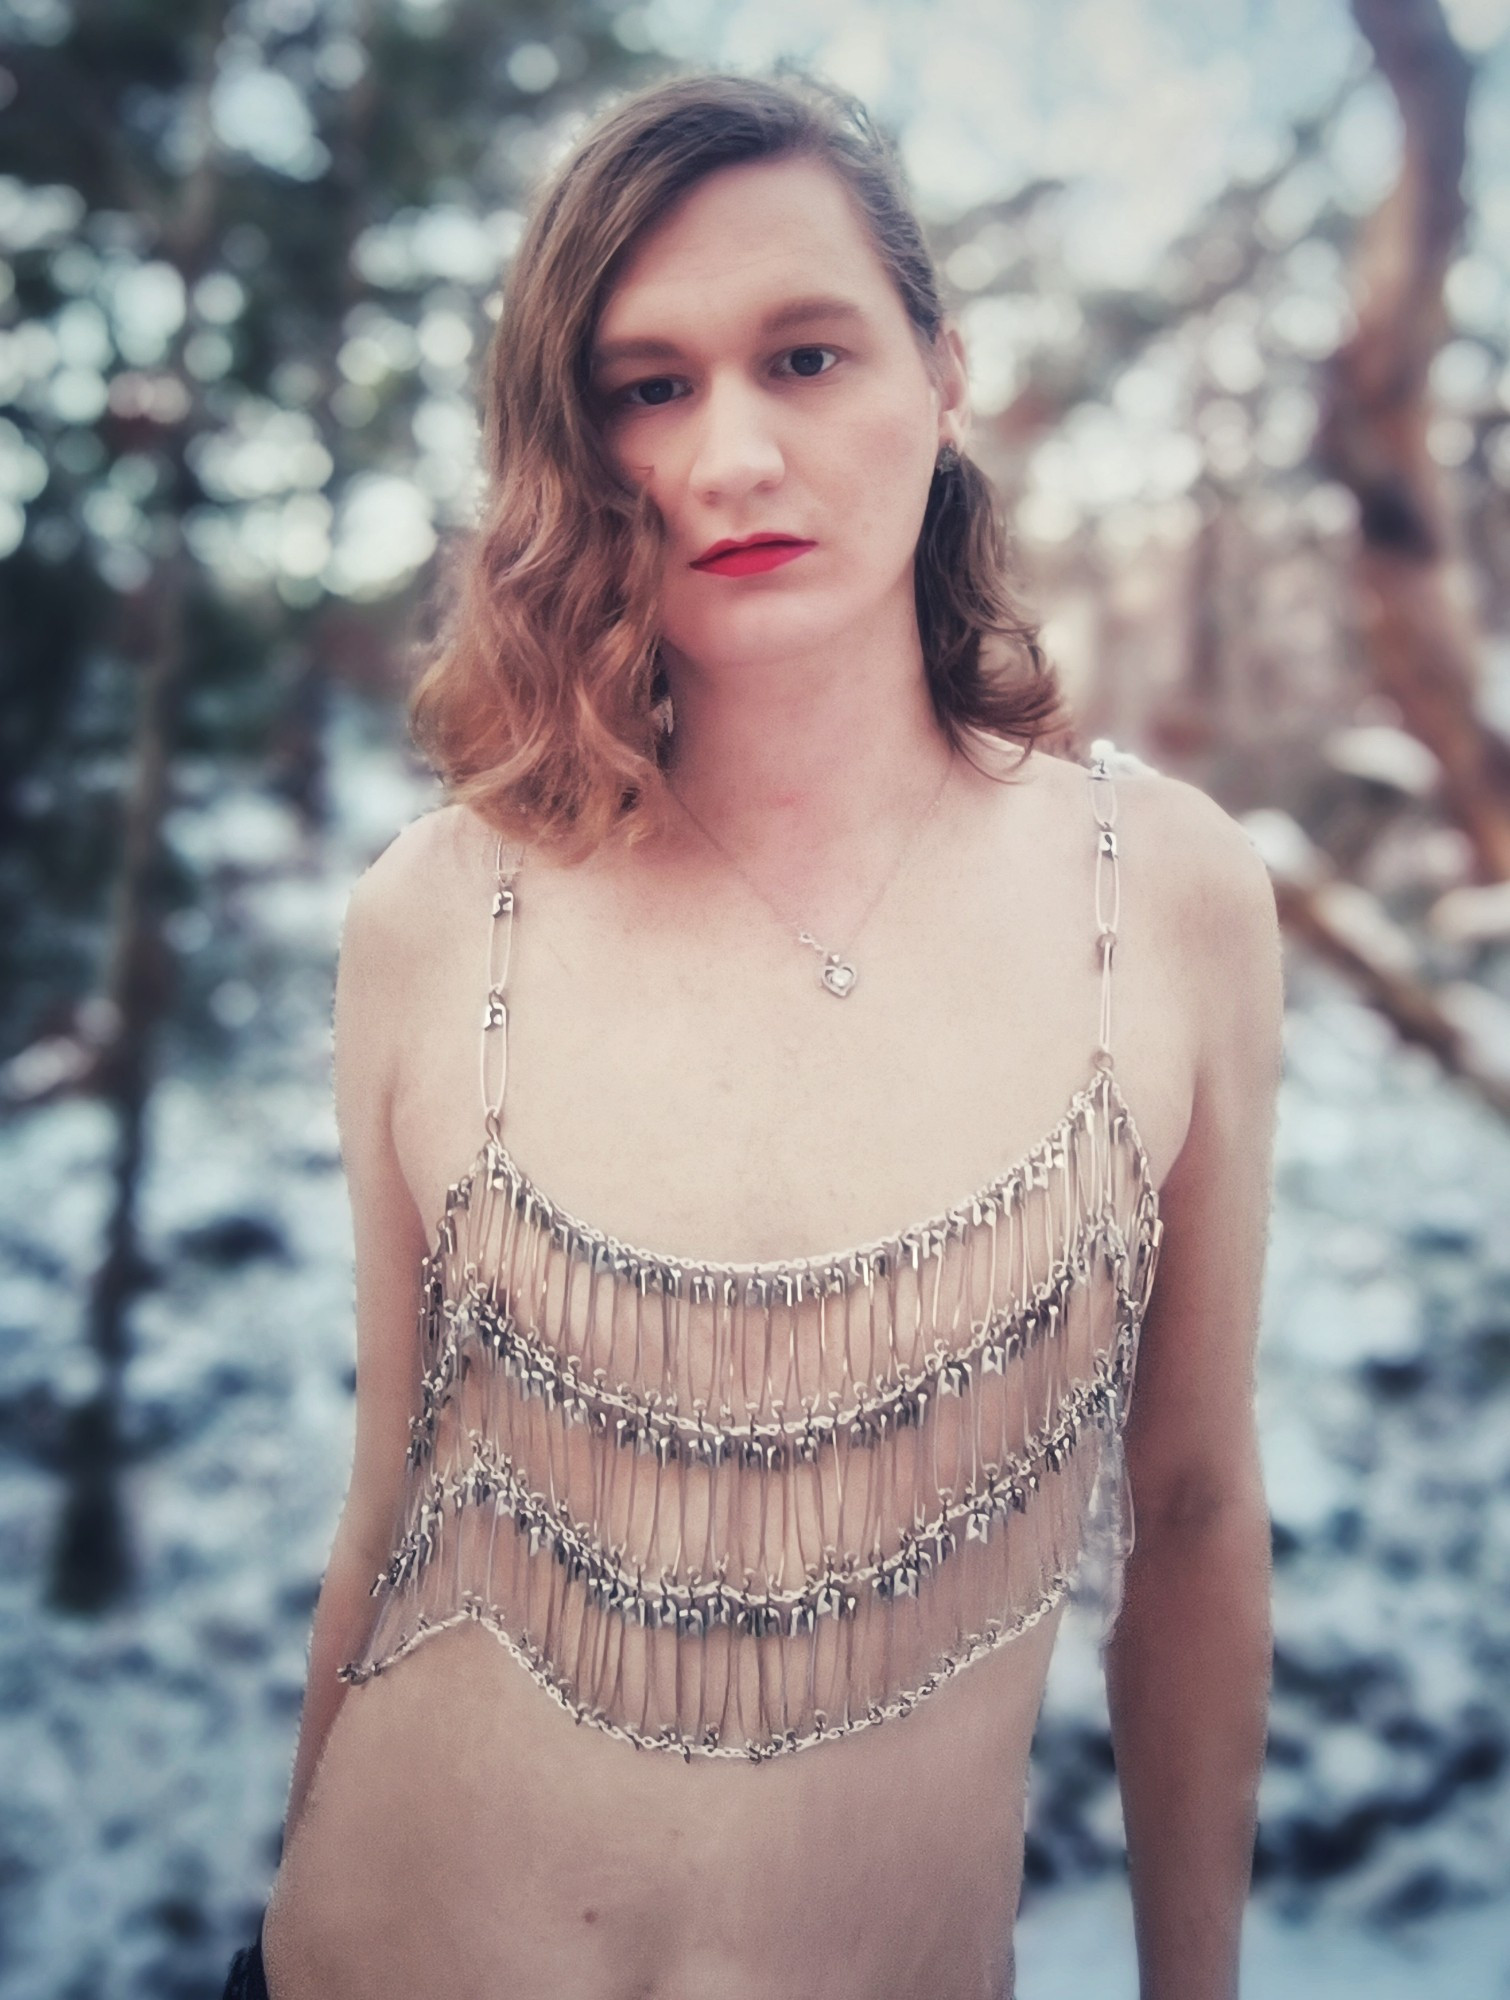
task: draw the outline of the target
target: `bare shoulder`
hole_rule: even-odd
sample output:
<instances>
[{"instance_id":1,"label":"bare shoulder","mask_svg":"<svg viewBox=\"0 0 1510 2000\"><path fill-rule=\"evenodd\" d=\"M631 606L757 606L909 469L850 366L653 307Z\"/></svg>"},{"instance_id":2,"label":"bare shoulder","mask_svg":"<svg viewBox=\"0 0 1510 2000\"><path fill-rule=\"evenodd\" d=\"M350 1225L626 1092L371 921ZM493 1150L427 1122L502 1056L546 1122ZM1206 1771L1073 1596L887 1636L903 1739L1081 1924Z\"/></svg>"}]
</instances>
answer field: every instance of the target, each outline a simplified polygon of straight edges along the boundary
<instances>
[{"instance_id":1,"label":"bare shoulder","mask_svg":"<svg viewBox=\"0 0 1510 2000\"><path fill-rule=\"evenodd\" d=\"M464 808L448 804L425 812L400 830L359 876L350 890L342 928L335 997L336 1078L338 1097L350 1097L353 1086L367 1102L385 1101L393 1079L393 1066L419 986L446 932L447 919L467 881L466 869L480 866L482 824Z\"/></svg>"},{"instance_id":2,"label":"bare shoulder","mask_svg":"<svg viewBox=\"0 0 1510 2000\"><path fill-rule=\"evenodd\" d=\"M1193 1084L1205 1077L1207 1088L1222 1071L1232 1087L1256 1099L1271 1089L1278 1070L1283 1002L1280 933L1273 887L1259 851L1243 825L1202 789L1118 749L1109 758L1110 793L1102 793L1101 808L1115 817L1120 893L1119 927L1134 960L1157 969L1158 1004L1186 1023ZM1082 815L1089 819L1090 765L1055 756L1043 756L1037 782L1046 796L1058 795L1054 816L1074 848Z\"/></svg>"},{"instance_id":3,"label":"bare shoulder","mask_svg":"<svg viewBox=\"0 0 1510 2000\"><path fill-rule=\"evenodd\" d=\"M1138 878L1137 908L1179 928L1193 948L1226 934L1232 921L1254 923L1261 932L1272 918L1274 902L1267 871L1250 836L1239 822L1198 786L1161 772L1130 753L1118 751L1111 758L1109 772L1121 867ZM1039 749L1033 753L1032 768L1037 788L1049 794L1072 839L1077 841L1089 812L1090 765Z\"/></svg>"},{"instance_id":4,"label":"bare shoulder","mask_svg":"<svg viewBox=\"0 0 1510 2000\"><path fill-rule=\"evenodd\" d=\"M1222 1070L1248 1091L1262 1095L1271 1089L1278 1071L1283 1003L1282 951L1276 900L1267 867L1245 827L1200 787L1129 759L1112 766L1123 858L1184 986L1192 995L1200 1029L1201 1067L1209 1077Z\"/></svg>"},{"instance_id":5,"label":"bare shoulder","mask_svg":"<svg viewBox=\"0 0 1510 2000\"><path fill-rule=\"evenodd\" d=\"M1240 948L1244 936L1254 946L1276 931L1275 901L1268 872L1253 840L1241 823L1198 786L1132 760L1112 766L1119 822L1127 830L1126 846L1157 899L1155 906L1195 952Z\"/></svg>"},{"instance_id":6,"label":"bare shoulder","mask_svg":"<svg viewBox=\"0 0 1510 2000\"><path fill-rule=\"evenodd\" d=\"M452 802L429 809L399 830L356 880L350 892L342 933L341 956L364 980L377 982L393 1000L437 966L449 939L454 941L464 913L477 907L494 837L477 814Z\"/></svg>"},{"instance_id":7,"label":"bare shoulder","mask_svg":"<svg viewBox=\"0 0 1510 2000\"><path fill-rule=\"evenodd\" d=\"M439 913L440 906L454 897L468 870L478 868L485 830L475 814L454 803L431 808L400 829L352 885L347 920L391 946L422 935Z\"/></svg>"}]
</instances>

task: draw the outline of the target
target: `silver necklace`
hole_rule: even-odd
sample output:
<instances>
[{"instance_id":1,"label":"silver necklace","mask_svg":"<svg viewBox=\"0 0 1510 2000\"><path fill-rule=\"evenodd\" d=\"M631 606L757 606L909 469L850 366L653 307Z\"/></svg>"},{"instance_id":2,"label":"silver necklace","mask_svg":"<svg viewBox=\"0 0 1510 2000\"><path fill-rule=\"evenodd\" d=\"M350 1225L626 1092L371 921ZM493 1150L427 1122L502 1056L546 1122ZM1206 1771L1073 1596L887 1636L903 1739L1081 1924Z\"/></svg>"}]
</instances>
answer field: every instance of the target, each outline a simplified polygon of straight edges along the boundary
<instances>
[{"instance_id":1,"label":"silver necklace","mask_svg":"<svg viewBox=\"0 0 1510 2000\"><path fill-rule=\"evenodd\" d=\"M858 972L850 957L853 944L898 873L940 802L953 770L954 760L952 749L943 776L927 808L919 817L892 866L851 931L849 944L841 950L828 949L806 928L796 928L734 856L691 809L667 780L667 788L687 817L798 942L816 952L823 961L818 978L823 989L840 1000L850 995L858 981Z\"/></svg>"}]
</instances>

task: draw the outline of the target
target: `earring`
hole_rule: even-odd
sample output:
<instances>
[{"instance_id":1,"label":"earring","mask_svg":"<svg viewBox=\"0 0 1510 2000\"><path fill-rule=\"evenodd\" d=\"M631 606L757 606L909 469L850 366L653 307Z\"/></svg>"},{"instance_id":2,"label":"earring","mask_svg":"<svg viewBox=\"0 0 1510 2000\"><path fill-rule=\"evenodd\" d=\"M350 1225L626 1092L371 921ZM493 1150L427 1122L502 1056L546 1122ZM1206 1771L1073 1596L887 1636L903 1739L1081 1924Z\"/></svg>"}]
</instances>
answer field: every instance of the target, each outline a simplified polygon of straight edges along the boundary
<instances>
[{"instance_id":1,"label":"earring","mask_svg":"<svg viewBox=\"0 0 1510 2000\"><path fill-rule=\"evenodd\" d=\"M935 471L936 475L948 476L956 472L960 465L960 455L953 443L947 442L941 447L936 460Z\"/></svg>"}]
</instances>

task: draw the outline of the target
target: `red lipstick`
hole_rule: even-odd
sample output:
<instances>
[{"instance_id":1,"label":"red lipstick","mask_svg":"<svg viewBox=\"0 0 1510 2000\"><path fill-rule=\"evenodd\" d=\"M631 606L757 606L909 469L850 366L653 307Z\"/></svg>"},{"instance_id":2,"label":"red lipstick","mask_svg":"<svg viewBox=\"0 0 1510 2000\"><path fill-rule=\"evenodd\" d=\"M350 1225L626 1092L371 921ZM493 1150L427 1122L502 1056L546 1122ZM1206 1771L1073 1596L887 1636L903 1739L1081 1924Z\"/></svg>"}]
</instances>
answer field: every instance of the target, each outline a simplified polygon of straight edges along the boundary
<instances>
[{"instance_id":1,"label":"red lipstick","mask_svg":"<svg viewBox=\"0 0 1510 2000\"><path fill-rule=\"evenodd\" d=\"M816 544L810 540L781 535L756 535L741 541L725 540L714 543L692 562L691 566L707 573L739 577L767 571L793 560Z\"/></svg>"}]
</instances>

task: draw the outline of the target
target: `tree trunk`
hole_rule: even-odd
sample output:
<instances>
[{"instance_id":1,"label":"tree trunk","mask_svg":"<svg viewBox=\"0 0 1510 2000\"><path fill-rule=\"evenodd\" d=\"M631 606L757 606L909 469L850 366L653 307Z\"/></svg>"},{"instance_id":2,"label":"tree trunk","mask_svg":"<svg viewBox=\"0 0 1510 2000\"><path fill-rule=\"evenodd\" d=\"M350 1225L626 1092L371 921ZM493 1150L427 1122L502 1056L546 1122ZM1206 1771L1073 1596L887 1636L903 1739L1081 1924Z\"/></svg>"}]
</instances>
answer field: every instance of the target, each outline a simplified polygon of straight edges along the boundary
<instances>
[{"instance_id":1,"label":"tree trunk","mask_svg":"<svg viewBox=\"0 0 1510 2000\"><path fill-rule=\"evenodd\" d=\"M87 1308L89 1341L100 1371L92 1394L69 1414L59 1460L67 1491L53 1551L48 1600L57 1608L89 1613L104 1609L130 1591L134 1569L121 1485L125 1456L122 1434L123 1375L129 1355L128 1314L144 1275L136 1220L155 1034L171 995L172 967L162 932L161 834L178 703L185 671L184 617L185 559L181 551L158 567L150 587L149 645L140 671L131 786L125 805L105 989L114 1029L100 1062L96 1085L117 1114L112 1200L103 1254L90 1285Z\"/></svg>"},{"instance_id":2,"label":"tree trunk","mask_svg":"<svg viewBox=\"0 0 1510 2000\"><path fill-rule=\"evenodd\" d=\"M1475 713L1477 633L1453 586L1449 514L1442 478L1429 449L1429 370L1448 326L1442 287L1466 216L1462 189L1471 65L1452 38L1438 0L1354 0L1354 16L1396 98L1403 123L1403 157L1398 181L1364 228L1355 271L1356 329L1328 364L1319 448L1324 464L1359 501L1360 534L1356 579L1361 629L1378 686L1397 703L1406 726L1434 751L1442 767L1446 804L1472 842L1481 879L1510 880L1510 750Z\"/></svg>"},{"instance_id":3,"label":"tree trunk","mask_svg":"<svg viewBox=\"0 0 1510 2000\"><path fill-rule=\"evenodd\" d=\"M134 648L141 659L130 787L124 804L105 988L112 1018L112 1037L101 1053L96 1084L116 1115L112 1200L103 1253L89 1288L86 1326L99 1374L91 1395L69 1413L59 1452L65 1495L52 1552L47 1598L55 1608L89 1614L104 1611L131 1591L135 1570L122 1485L126 1456L122 1408L131 1302L145 1275L138 1234L138 1202L156 1034L172 993L172 960L162 929L162 825L169 798L169 774L179 703L188 669L184 611L192 562L174 520L170 548L158 562L142 596L145 630ZM222 181L208 112L227 0L207 0L197 35L193 112L200 152L171 213L161 219L160 244L190 288L204 268L214 236ZM185 438L182 426L171 445L181 472Z\"/></svg>"}]
</instances>

